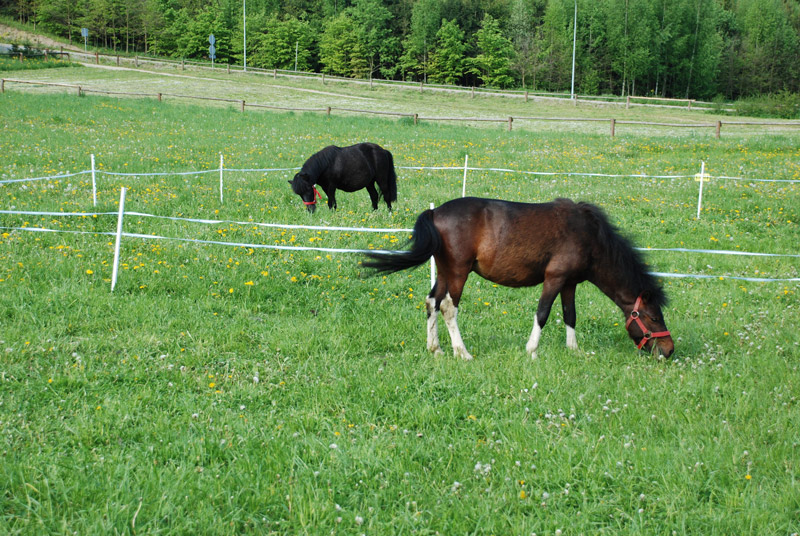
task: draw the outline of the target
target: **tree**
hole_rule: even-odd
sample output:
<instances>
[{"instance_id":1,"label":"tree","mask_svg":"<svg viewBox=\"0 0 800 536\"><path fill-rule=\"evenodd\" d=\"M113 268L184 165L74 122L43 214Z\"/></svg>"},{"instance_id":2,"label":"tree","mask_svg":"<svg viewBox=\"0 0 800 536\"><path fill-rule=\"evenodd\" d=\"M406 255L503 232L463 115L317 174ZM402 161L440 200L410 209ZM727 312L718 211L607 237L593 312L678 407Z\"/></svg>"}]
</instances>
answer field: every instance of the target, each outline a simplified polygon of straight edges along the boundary
<instances>
[{"instance_id":1,"label":"tree","mask_svg":"<svg viewBox=\"0 0 800 536\"><path fill-rule=\"evenodd\" d=\"M465 54L466 46L464 40L464 33L455 21L442 20L441 27L436 35L436 46L430 57L430 76L433 81L448 84L455 84L463 77L465 69Z\"/></svg>"},{"instance_id":2,"label":"tree","mask_svg":"<svg viewBox=\"0 0 800 536\"><path fill-rule=\"evenodd\" d=\"M487 13L481 23L481 27L475 34L477 47L480 53L472 60L473 67L472 71L487 86L504 88L510 86L514 80L511 74L511 57L513 53L513 47L510 41L501 32L498 21Z\"/></svg>"},{"instance_id":3,"label":"tree","mask_svg":"<svg viewBox=\"0 0 800 536\"><path fill-rule=\"evenodd\" d=\"M320 62L323 66L322 71L329 74L344 76L351 76L353 72L353 60L354 54L358 54L358 43L355 36L356 31L355 24L349 16L344 13L329 21L321 37L319 45L320 55Z\"/></svg>"},{"instance_id":4,"label":"tree","mask_svg":"<svg viewBox=\"0 0 800 536\"><path fill-rule=\"evenodd\" d=\"M259 67L283 69L294 69L296 64L298 70L310 70L312 66L313 51L315 44L312 30L309 24L292 17L282 21L275 16L271 16L254 38L255 43L252 64Z\"/></svg>"},{"instance_id":5,"label":"tree","mask_svg":"<svg viewBox=\"0 0 800 536\"><path fill-rule=\"evenodd\" d=\"M388 23L391 18L391 13L382 5L381 0L355 0L353 6L348 8L347 12L353 21L356 33L357 45L356 49L358 53L355 60L360 66L361 62L366 65L366 73L362 67L356 68L354 63L353 75L357 76L370 77L379 70L381 63L389 65L397 59L391 56L394 49Z\"/></svg>"},{"instance_id":6,"label":"tree","mask_svg":"<svg viewBox=\"0 0 800 536\"><path fill-rule=\"evenodd\" d=\"M402 44L404 51L400 59L401 72L419 76L423 81L427 80L429 57L429 49L433 47L437 32L441 24L441 2L437 0L418 0L414 5L411 18L411 30Z\"/></svg>"}]
</instances>

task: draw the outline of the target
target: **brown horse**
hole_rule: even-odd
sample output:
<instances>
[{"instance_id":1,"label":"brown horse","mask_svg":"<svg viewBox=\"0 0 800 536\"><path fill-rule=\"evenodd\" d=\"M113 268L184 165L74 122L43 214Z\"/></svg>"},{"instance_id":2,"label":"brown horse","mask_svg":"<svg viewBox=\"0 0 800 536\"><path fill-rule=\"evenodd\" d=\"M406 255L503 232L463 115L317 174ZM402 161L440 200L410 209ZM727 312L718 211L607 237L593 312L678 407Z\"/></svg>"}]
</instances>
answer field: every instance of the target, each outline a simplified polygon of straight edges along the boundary
<instances>
[{"instance_id":1,"label":"brown horse","mask_svg":"<svg viewBox=\"0 0 800 536\"><path fill-rule=\"evenodd\" d=\"M369 253L365 266L389 273L419 266L433 256L438 270L437 279L427 299L427 346L431 352L440 353L437 325L437 312L441 310L450 335L454 353L465 359L472 359L464 344L456 321L458 305L469 273L474 271L485 279L509 287L543 286L531 335L525 347L535 360L542 329L547 321L554 299L560 294L566 330L566 346L577 350L575 300L576 284L586 281L593 283L621 309L627 318L626 329L638 347L668 357L673 353L674 344L664 322L661 309L666 303L666 295L628 239L621 235L598 207L587 203L576 203L568 199L558 199L549 203L531 204L474 198L462 198L447 202L433 210L427 210L419 216L414 228L412 249L399 253Z\"/></svg>"}]
</instances>

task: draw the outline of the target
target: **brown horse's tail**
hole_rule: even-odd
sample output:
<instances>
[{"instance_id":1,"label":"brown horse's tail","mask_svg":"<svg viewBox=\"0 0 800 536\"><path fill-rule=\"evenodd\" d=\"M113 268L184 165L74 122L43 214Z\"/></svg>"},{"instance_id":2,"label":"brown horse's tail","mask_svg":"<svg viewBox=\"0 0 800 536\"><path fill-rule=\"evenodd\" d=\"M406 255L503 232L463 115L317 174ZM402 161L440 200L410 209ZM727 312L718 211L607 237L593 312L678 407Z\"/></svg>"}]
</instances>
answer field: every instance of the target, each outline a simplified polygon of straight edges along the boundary
<instances>
[{"instance_id":1,"label":"brown horse's tail","mask_svg":"<svg viewBox=\"0 0 800 536\"><path fill-rule=\"evenodd\" d=\"M411 249L400 252L385 252L365 253L370 260L363 262L363 266L373 269L378 273L391 273L420 266L441 250L442 244L442 238L433 221L433 210L425 210L418 218L415 224L411 241L412 245Z\"/></svg>"}]
</instances>

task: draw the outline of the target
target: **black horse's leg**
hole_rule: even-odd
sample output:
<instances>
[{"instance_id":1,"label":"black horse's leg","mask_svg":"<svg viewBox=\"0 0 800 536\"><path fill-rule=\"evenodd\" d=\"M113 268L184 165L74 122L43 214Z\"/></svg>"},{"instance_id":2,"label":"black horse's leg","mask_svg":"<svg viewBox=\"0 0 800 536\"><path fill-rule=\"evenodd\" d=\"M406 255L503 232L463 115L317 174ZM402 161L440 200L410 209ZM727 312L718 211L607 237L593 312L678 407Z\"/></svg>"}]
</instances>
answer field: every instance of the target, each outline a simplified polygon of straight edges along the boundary
<instances>
[{"instance_id":1,"label":"black horse's leg","mask_svg":"<svg viewBox=\"0 0 800 536\"><path fill-rule=\"evenodd\" d=\"M326 194L328 198L328 201L327 201L329 209L336 209L337 205L335 195L335 188L331 188L329 192L326 189Z\"/></svg>"},{"instance_id":2,"label":"black horse's leg","mask_svg":"<svg viewBox=\"0 0 800 536\"><path fill-rule=\"evenodd\" d=\"M573 350L577 350L578 348L575 330L576 322L575 297L576 285L572 284L568 284L560 291L563 315L566 328L566 346Z\"/></svg>"},{"instance_id":3,"label":"black horse's leg","mask_svg":"<svg viewBox=\"0 0 800 536\"><path fill-rule=\"evenodd\" d=\"M374 183L369 183L366 187L371 199L373 210L377 210L378 206L379 195L375 187Z\"/></svg>"},{"instance_id":4,"label":"black horse's leg","mask_svg":"<svg viewBox=\"0 0 800 536\"><path fill-rule=\"evenodd\" d=\"M532 359L536 359L538 347L542 329L546 323L550 313L552 305L556 297L561 291L564 283L563 278L548 278L546 274L543 286L542 294L538 303L537 311L534 320L534 325L528 342L526 345L526 351L530 354Z\"/></svg>"}]
</instances>

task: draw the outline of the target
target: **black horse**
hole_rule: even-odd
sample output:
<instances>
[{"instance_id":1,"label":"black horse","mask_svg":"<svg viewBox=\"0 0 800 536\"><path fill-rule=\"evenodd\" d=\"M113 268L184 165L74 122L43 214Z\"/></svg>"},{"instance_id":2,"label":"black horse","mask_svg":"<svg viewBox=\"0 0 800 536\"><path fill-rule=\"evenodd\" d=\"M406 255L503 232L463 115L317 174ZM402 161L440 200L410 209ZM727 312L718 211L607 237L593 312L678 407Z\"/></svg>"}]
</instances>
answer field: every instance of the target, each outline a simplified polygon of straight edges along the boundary
<instances>
[{"instance_id":1,"label":"black horse","mask_svg":"<svg viewBox=\"0 0 800 536\"><path fill-rule=\"evenodd\" d=\"M299 195L310 212L315 212L317 198L322 199L314 185L319 185L325 192L328 198L327 203L329 208L333 209L337 208L335 193L338 188L349 193L364 188L368 190L374 211L378 209L378 203L381 193L389 209L397 197L396 175L391 152L373 143L360 143L348 147L328 146L308 158L300 170L289 183L295 193ZM380 195L376 189L375 183L380 189Z\"/></svg>"},{"instance_id":2,"label":"black horse","mask_svg":"<svg viewBox=\"0 0 800 536\"><path fill-rule=\"evenodd\" d=\"M560 293L568 347L577 349L575 301L576 285L589 280L611 299L627 317L625 328L638 347L669 357L674 349L674 343L665 325L661 309L666 303L666 295L628 239L621 235L598 207L587 203L575 203L568 199L558 199L551 203L533 204L474 198L461 198L445 203L434 210L426 210L418 218L413 231L413 247L402 253L369 253L365 266L389 273L419 266L434 256L438 272L437 279L426 302L428 316L427 343L429 351L440 352L436 318L440 308L448 329L455 354L465 359L472 359L464 344L456 322L458 304L469 273L474 271L485 279L509 287L543 286L531 335L525 348L535 359L541 333L556 297Z\"/></svg>"}]
</instances>

